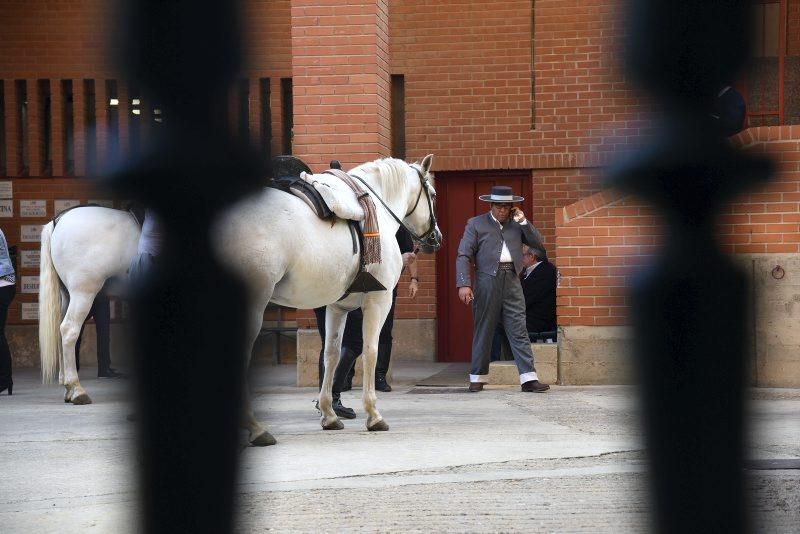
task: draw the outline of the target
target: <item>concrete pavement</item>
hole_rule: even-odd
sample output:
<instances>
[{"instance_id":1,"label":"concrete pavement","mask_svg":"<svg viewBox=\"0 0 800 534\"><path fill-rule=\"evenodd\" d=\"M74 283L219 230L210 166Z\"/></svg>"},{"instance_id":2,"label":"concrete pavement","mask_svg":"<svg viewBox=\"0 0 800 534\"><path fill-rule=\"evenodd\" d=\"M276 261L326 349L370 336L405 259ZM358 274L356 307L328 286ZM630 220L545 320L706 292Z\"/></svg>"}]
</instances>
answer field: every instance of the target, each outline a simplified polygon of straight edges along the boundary
<instances>
[{"instance_id":1,"label":"concrete pavement","mask_svg":"<svg viewBox=\"0 0 800 534\"><path fill-rule=\"evenodd\" d=\"M478 394L466 394L463 389L413 387L416 382L441 370L444 364L398 362L393 393L379 393L379 408L391 428L389 432L366 433L359 389L344 394L344 404L356 408L358 419L346 422L344 431L322 432L313 405L315 389L294 387L295 366L259 367L252 372L254 403L258 417L268 422L279 443L276 447L243 449L241 458L239 532L284 531L430 531L639 532L648 530L648 503L645 455L638 425L635 388L622 386L554 387L548 394L522 394L517 387L490 387ZM86 378L84 384L95 402L89 406L64 405L60 387L40 385L34 369L15 372L15 395L0 397L0 530L4 532L136 532L136 499L131 425L124 421L129 410L126 381ZM800 390L760 389L751 391L749 457L760 459L800 459ZM800 513L800 471L796 470L749 471L756 522L762 532L797 532ZM208 400L198 396L199 409Z\"/></svg>"}]
</instances>

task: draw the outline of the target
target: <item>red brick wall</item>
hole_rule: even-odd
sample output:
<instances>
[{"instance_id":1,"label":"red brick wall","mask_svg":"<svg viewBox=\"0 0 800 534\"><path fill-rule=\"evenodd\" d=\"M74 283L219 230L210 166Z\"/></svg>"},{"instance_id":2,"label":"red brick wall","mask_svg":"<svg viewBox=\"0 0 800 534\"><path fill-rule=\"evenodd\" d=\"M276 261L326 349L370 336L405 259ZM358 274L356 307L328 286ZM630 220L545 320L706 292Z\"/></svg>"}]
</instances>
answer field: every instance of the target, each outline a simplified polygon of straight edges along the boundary
<instances>
[{"instance_id":1,"label":"red brick wall","mask_svg":"<svg viewBox=\"0 0 800 534\"><path fill-rule=\"evenodd\" d=\"M800 0L788 0L787 7L787 55L793 56L796 55L800 55Z\"/></svg>"},{"instance_id":2,"label":"red brick wall","mask_svg":"<svg viewBox=\"0 0 800 534\"><path fill-rule=\"evenodd\" d=\"M636 268L650 261L663 233L663 227L651 207L633 197L622 197L613 191L606 190L567 206L556 214L557 266L562 275L558 295L558 325L611 326L627 324L628 304L626 296L630 278ZM717 225L719 239L722 249L730 253L800 253L800 126L751 128L738 136L734 141L752 151L769 154L776 163L777 173L770 182L724 206Z\"/></svg>"}]
</instances>

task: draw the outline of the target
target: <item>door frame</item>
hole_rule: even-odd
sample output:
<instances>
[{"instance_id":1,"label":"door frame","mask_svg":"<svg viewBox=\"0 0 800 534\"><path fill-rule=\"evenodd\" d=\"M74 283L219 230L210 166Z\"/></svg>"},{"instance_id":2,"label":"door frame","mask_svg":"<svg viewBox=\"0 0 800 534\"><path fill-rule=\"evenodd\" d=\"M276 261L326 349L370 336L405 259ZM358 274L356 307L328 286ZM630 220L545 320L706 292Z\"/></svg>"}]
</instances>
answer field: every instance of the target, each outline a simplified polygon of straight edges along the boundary
<instances>
[{"instance_id":1,"label":"door frame","mask_svg":"<svg viewBox=\"0 0 800 534\"><path fill-rule=\"evenodd\" d=\"M532 212L533 169L528 169L498 170L452 171L437 171L435 175L437 194L437 211L441 218L450 216L449 196L448 191L449 185L458 182L468 183L494 181L493 179L520 179L523 184L522 196L526 199L521 204L523 210L529 218ZM461 361L449 357L445 360L443 356L449 353L450 337L453 333L446 331L446 322L442 319L447 316L449 311L448 298L448 284L454 287L455 279L455 265L449 265L449 248L459 246L462 235L445 237L442 248L436 255L436 306L437 328L436 362L450 362Z\"/></svg>"}]
</instances>

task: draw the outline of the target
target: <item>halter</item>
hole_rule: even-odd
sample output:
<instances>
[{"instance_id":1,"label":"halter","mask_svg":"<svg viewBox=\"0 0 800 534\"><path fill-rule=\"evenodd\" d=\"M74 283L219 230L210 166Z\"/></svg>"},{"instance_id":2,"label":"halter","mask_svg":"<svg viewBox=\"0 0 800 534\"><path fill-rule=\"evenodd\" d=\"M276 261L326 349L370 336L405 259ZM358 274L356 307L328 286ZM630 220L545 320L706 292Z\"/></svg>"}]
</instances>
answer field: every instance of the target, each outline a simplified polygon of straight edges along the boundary
<instances>
[{"instance_id":1,"label":"halter","mask_svg":"<svg viewBox=\"0 0 800 534\"><path fill-rule=\"evenodd\" d=\"M429 190L430 185L428 179L424 176L420 167L416 164L409 164L417 173L420 179L421 188L413 208L404 217L408 217L415 211L419 204L423 190L425 191L427 201L429 208L430 226L428 230L422 234L418 235L402 220L398 218L390 208L369 184L362 178L354 174L349 174L365 185L385 208L395 221L408 231L412 238L422 245L437 249L441 246L441 240L436 234L437 221L431 196Z\"/></svg>"}]
</instances>

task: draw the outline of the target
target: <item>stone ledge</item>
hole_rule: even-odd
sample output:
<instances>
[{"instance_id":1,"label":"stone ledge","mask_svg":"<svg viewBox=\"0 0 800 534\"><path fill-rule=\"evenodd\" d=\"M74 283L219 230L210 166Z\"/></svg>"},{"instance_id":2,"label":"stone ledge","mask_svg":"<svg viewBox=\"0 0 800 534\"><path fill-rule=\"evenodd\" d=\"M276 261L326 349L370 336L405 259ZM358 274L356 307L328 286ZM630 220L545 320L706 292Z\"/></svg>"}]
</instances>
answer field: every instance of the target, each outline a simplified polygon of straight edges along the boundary
<instances>
[{"instance_id":1,"label":"stone ledge","mask_svg":"<svg viewBox=\"0 0 800 534\"><path fill-rule=\"evenodd\" d=\"M540 381L549 384L554 384L557 382L558 358L558 345L555 343L531 343L531 347L534 354L534 360L537 373ZM489 376L489 385L519 385L519 373L514 361L496 361L490 363Z\"/></svg>"}]
</instances>

